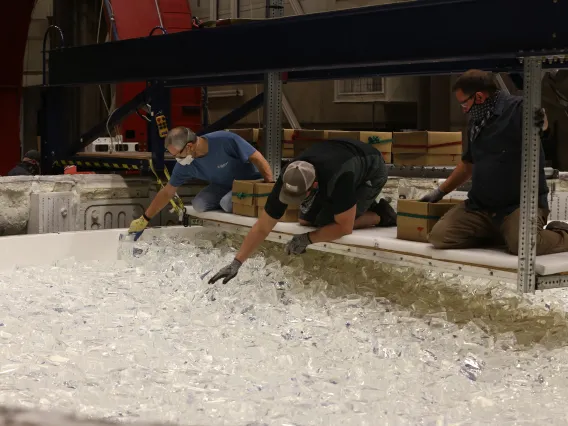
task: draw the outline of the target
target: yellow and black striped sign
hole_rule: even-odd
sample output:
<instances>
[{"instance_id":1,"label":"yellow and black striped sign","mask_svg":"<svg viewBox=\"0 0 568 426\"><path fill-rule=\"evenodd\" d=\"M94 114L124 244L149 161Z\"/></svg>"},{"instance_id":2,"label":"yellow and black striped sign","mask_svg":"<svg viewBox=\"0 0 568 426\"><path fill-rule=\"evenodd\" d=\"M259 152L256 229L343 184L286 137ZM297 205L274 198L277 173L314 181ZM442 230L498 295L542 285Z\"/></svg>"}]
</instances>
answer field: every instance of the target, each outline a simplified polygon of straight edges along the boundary
<instances>
[{"instance_id":1,"label":"yellow and black striped sign","mask_svg":"<svg viewBox=\"0 0 568 426\"><path fill-rule=\"evenodd\" d=\"M110 162L95 161L71 160L56 160L53 165L60 166L74 166L88 167L103 168L111 170L113 169L140 170L140 167L137 165L133 165L124 163Z\"/></svg>"}]
</instances>

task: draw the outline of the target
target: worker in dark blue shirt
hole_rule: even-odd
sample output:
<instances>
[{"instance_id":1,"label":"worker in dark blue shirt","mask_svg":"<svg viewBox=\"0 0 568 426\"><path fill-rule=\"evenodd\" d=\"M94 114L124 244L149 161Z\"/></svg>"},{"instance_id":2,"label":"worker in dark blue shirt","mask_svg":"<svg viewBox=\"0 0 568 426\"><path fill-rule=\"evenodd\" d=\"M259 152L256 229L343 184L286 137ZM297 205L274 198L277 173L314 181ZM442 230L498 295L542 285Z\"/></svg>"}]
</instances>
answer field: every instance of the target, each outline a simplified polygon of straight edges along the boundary
<instances>
[{"instance_id":1,"label":"worker in dark blue shirt","mask_svg":"<svg viewBox=\"0 0 568 426\"><path fill-rule=\"evenodd\" d=\"M264 182L273 182L272 170L263 155L238 135L225 131L218 131L199 136L186 127L178 127L170 130L165 140L165 148L176 158L177 163L174 167L170 180L166 186L160 190L148 208L141 217L132 222L129 229L129 233L140 235L147 226L150 220L166 206L176 193L178 187L192 179L206 180L210 184L197 194L192 201L193 208L199 212L221 209L227 213L232 213L232 188L233 180L255 180L264 178Z\"/></svg>"},{"instance_id":2,"label":"worker in dark blue shirt","mask_svg":"<svg viewBox=\"0 0 568 426\"><path fill-rule=\"evenodd\" d=\"M468 248L491 245L506 245L510 253L517 255L520 211L520 190L522 151L523 98L506 94L498 90L491 73L478 70L471 70L461 75L454 85L453 91L464 112L469 115L468 135L469 145L456 169L441 186L424 197L421 201L438 202L447 194L470 179L472 185L466 201L453 208L436 223L429 236L429 242L439 249L449 249ZM538 226L537 255L541 255L568 251L568 224L561 222L550 222L547 226L547 219L550 212L547 199L548 191L544 170L544 151L541 144L540 154L538 200ZM543 109L535 113L536 124L541 128L541 134L549 126Z\"/></svg>"}]
</instances>

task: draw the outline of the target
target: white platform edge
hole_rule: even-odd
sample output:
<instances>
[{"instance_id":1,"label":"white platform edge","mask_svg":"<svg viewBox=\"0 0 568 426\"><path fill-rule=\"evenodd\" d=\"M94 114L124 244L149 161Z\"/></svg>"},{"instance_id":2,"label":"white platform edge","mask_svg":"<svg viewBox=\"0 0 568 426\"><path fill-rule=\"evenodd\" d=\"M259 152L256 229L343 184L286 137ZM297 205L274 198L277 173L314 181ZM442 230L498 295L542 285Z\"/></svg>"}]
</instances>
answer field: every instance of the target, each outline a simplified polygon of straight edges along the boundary
<instances>
[{"instance_id":1,"label":"white platform edge","mask_svg":"<svg viewBox=\"0 0 568 426\"><path fill-rule=\"evenodd\" d=\"M113 261L118 259L119 235L127 233L127 229L110 229L104 230L85 231L7 236L0 238L0 271L9 270L16 267L52 265L56 261L73 257L78 261ZM145 231L141 238L143 241L157 236L179 236L191 238L195 233L203 228L193 227L173 226L150 228Z\"/></svg>"},{"instance_id":2,"label":"white platform edge","mask_svg":"<svg viewBox=\"0 0 568 426\"><path fill-rule=\"evenodd\" d=\"M441 250L435 249L430 244L396 239L396 228L375 228L371 230L356 230L350 235L338 239L333 243L364 247L416 256L420 256L437 260L462 264L475 265L502 270L517 271L518 265L518 257L496 249ZM205 220L214 221L251 228L256 222L258 218L240 216L219 211L213 211L201 213L197 212L189 205L186 210L189 215ZM568 271L568 253L542 256L537 257L535 268L536 273L540 275L552 275ZM316 228L302 226L297 223L279 223L274 227L274 232L291 235L308 232Z\"/></svg>"}]
</instances>

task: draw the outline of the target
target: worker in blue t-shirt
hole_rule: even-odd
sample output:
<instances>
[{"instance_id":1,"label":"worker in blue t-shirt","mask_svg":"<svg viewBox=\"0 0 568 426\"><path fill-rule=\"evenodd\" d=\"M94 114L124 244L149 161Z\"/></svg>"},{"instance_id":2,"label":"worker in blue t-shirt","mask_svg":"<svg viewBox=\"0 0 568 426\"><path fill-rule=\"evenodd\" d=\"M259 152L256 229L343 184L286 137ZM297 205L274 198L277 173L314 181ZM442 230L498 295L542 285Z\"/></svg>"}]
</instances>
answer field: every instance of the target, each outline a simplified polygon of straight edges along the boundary
<instances>
[{"instance_id":1,"label":"worker in blue t-shirt","mask_svg":"<svg viewBox=\"0 0 568 426\"><path fill-rule=\"evenodd\" d=\"M142 216L131 223L129 233L137 234L137 239L147 226L150 220L165 207L174 196L179 186L192 179L206 180L210 184L197 194L192 201L193 208L199 212L221 209L228 213L232 213L232 188L233 180L254 180L264 178L264 182L273 182L272 170L263 155L238 135L225 131L212 132L199 137L192 131L185 127L178 127L170 130L165 140L165 147L177 160L169 182L165 187L161 189Z\"/></svg>"}]
</instances>

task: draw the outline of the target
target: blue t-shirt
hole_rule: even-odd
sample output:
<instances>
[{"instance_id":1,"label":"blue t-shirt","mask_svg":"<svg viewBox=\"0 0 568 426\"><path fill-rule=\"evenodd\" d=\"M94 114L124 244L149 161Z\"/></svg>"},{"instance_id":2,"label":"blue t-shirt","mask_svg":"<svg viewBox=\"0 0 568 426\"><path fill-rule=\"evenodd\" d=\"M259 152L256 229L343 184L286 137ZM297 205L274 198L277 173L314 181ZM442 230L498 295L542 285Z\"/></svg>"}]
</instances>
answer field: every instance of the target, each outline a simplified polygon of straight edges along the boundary
<instances>
[{"instance_id":1,"label":"blue t-shirt","mask_svg":"<svg viewBox=\"0 0 568 426\"><path fill-rule=\"evenodd\" d=\"M249 157L257 150L239 136L233 133L225 131L218 131L201 136L208 141L208 152L204 157L196 158L188 165L175 164L169 183L176 188L192 179L198 179L230 189L234 180L254 180L262 178L257 168L249 161Z\"/></svg>"}]
</instances>

